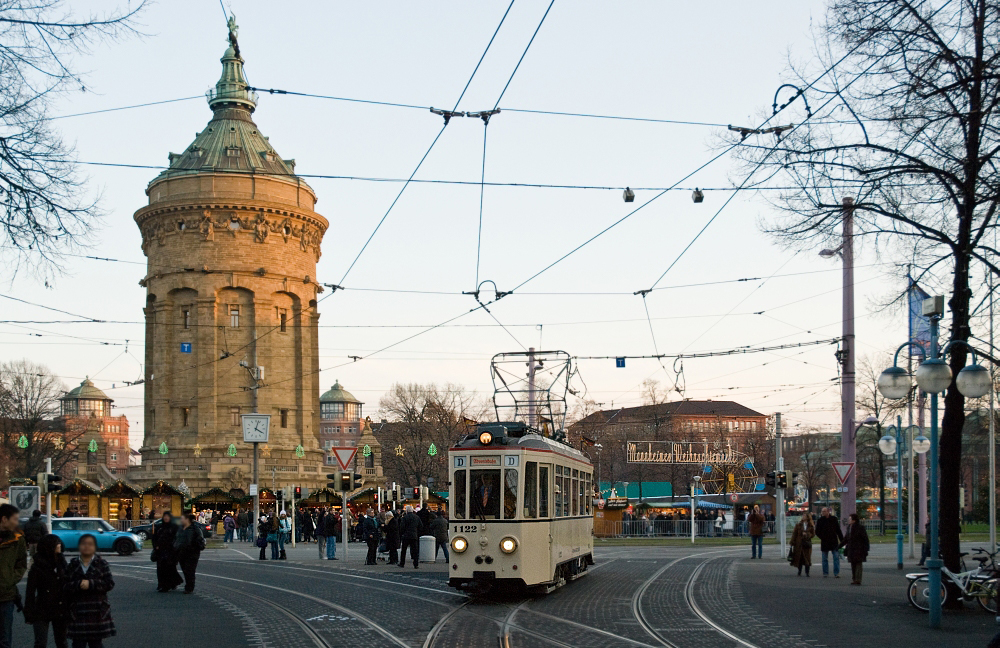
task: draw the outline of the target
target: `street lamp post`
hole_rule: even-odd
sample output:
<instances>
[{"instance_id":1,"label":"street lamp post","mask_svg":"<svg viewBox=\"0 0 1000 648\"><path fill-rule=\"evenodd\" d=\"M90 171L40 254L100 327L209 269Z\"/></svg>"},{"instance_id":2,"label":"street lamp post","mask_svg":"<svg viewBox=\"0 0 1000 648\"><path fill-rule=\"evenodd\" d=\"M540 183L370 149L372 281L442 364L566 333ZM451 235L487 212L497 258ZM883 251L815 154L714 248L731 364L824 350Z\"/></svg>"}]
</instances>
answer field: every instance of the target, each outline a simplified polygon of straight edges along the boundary
<instances>
[{"instance_id":1,"label":"street lamp post","mask_svg":"<svg viewBox=\"0 0 1000 648\"><path fill-rule=\"evenodd\" d=\"M691 540L692 544L695 543L696 531L695 511L697 504L698 489L700 485L701 478L700 474L693 477L693 483L691 487Z\"/></svg>"},{"instance_id":2,"label":"street lamp post","mask_svg":"<svg viewBox=\"0 0 1000 648\"><path fill-rule=\"evenodd\" d=\"M897 415L897 425L886 432L894 432L894 434L887 434L880 439L879 447L884 456L890 456L895 453L897 458L897 477L896 482L897 498L897 531L896 535L897 547L897 569L903 569L903 548L902 515L902 491L901 487L903 442L901 420L901 416Z\"/></svg>"},{"instance_id":3,"label":"street lamp post","mask_svg":"<svg viewBox=\"0 0 1000 648\"><path fill-rule=\"evenodd\" d=\"M972 352L972 363L961 370L954 383L963 397L978 398L990 393L992 386L989 370L976 363L977 352L967 341L953 339L938 351L939 322L944 312L944 297L936 296L923 301L923 315L928 316L930 321L930 352L916 372L916 381L922 391L931 395L930 482L930 537L928 541L931 556L927 559L929 595L929 627L939 629L941 622L941 575L942 561L939 557L939 487L938 466L939 462L938 425L938 395L951 385L953 376L950 367L941 357L946 355L951 346L958 344L966 346ZM899 347L894 355L893 366L883 371L878 380L878 389L888 399L898 400L906 396L911 388L911 375L898 366L898 353L909 346L908 342Z\"/></svg>"}]
</instances>

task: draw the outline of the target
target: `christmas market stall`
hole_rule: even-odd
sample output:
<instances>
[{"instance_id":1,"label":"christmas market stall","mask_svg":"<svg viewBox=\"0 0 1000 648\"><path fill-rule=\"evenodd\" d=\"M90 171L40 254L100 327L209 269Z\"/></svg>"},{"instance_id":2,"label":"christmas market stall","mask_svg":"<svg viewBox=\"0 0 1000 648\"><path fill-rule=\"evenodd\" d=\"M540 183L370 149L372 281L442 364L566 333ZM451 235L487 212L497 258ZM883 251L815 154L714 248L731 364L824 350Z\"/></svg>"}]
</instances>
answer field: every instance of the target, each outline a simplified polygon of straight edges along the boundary
<instances>
[{"instance_id":1,"label":"christmas market stall","mask_svg":"<svg viewBox=\"0 0 1000 648\"><path fill-rule=\"evenodd\" d=\"M99 511L100 516L114 524L120 520L125 521L138 520L140 516L141 502L141 492L136 488L123 480L119 479L101 491L99 500L100 504Z\"/></svg>"},{"instance_id":2,"label":"christmas market stall","mask_svg":"<svg viewBox=\"0 0 1000 648\"><path fill-rule=\"evenodd\" d=\"M147 517L149 510L153 512L155 517L161 516L163 512L169 511L175 517L180 516L182 512L184 496L182 492L167 482L161 480L142 492L142 510L143 518Z\"/></svg>"},{"instance_id":3,"label":"christmas market stall","mask_svg":"<svg viewBox=\"0 0 1000 648\"><path fill-rule=\"evenodd\" d=\"M53 505L55 509L63 515L71 514L78 517L95 517L99 515L100 505L99 499L100 487L95 483L77 477L56 494Z\"/></svg>"}]
</instances>

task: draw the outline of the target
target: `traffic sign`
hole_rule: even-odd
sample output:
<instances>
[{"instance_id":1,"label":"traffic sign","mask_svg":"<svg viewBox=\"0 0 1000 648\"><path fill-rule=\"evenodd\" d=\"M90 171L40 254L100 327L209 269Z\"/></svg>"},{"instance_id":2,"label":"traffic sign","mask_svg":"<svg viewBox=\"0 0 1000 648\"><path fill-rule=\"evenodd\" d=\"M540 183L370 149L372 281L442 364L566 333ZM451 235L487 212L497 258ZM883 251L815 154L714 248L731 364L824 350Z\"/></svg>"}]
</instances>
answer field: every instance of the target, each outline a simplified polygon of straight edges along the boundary
<instances>
[{"instance_id":1,"label":"traffic sign","mask_svg":"<svg viewBox=\"0 0 1000 648\"><path fill-rule=\"evenodd\" d=\"M625 357L616 357L616 368L625 368Z\"/></svg>"},{"instance_id":2,"label":"traffic sign","mask_svg":"<svg viewBox=\"0 0 1000 648\"><path fill-rule=\"evenodd\" d=\"M832 462L832 466L841 484L845 483L855 467L855 462Z\"/></svg>"},{"instance_id":3,"label":"traffic sign","mask_svg":"<svg viewBox=\"0 0 1000 648\"><path fill-rule=\"evenodd\" d=\"M728 497L731 502L736 503L739 499L739 494L737 493L730 493Z\"/></svg>"},{"instance_id":4,"label":"traffic sign","mask_svg":"<svg viewBox=\"0 0 1000 648\"><path fill-rule=\"evenodd\" d=\"M341 448L334 448L332 449L342 470L349 470L349 467L354 460L357 451L357 447L345 447Z\"/></svg>"}]
</instances>

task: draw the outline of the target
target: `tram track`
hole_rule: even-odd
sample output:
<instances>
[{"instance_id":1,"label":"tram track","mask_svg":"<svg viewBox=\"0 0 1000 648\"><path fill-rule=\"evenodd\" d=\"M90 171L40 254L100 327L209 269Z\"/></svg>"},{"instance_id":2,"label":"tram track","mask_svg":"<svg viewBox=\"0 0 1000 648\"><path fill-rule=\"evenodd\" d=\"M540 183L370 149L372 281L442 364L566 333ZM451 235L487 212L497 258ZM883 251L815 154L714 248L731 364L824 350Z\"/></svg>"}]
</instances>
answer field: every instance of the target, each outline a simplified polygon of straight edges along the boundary
<instances>
[{"instance_id":1,"label":"tram track","mask_svg":"<svg viewBox=\"0 0 1000 648\"><path fill-rule=\"evenodd\" d=\"M394 645L403 648L411 648L410 644L403 639L388 631L381 625L364 615L348 607L307 594L269 584L238 579L214 574L200 573L197 577L234 582L246 586L253 586L263 588L308 600L346 615L373 630ZM309 630L307 634L313 641L323 641L319 648L332 648L306 620L293 612L274 602L245 592L247 591L224 587L223 588L260 601L274 609L293 616L292 620L297 624L305 623ZM155 570L155 568L124 564L123 566L145 571Z\"/></svg>"}]
</instances>

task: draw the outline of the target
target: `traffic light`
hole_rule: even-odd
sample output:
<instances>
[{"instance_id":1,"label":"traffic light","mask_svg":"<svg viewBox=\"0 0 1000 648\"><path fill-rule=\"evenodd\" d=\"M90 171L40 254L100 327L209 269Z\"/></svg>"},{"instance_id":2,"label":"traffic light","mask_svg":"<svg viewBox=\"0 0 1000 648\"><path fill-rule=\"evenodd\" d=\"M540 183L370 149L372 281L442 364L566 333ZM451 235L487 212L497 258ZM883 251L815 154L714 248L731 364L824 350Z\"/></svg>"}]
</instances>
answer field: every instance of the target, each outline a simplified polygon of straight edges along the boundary
<instances>
[{"instance_id":1,"label":"traffic light","mask_svg":"<svg viewBox=\"0 0 1000 648\"><path fill-rule=\"evenodd\" d=\"M352 473L348 472L341 472L339 480L339 491L346 492L352 490Z\"/></svg>"},{"instance_id":2,"label":"traffic light","mask_svg":"<svg viewBox=\"0 0 1000 648\"><path fill-rule=\"evenodd\" d=\"M798 473L794 473L793 471L792 476L792 483L796 485L800 483L800 474Z\"/></svg>"},{"instance_id":3,"label":"traffic light","mask_svg":"<svg viewBox=\"0 0 1000 648\"><path fill-rule=\"evenodd\" d=\"M765 478L765 482L766 486L772 487L776 486L776 473L773 471L766 474Z\"/></svg>"},{"instance_id":4,"label":"traffic light","mask_svg":"<svg viewBox=\"0 0 1000 648\"><path fill-rule=\"evenodd\" d=\"M60 490L62 478L61 476L51 473L38 473L36 477L36 483L40 488L40 492L42 495Z\"/></svg>"},{"instance_id":5,"label":"traffic light","mask_svg":"<svg viewBox=\"0 0 1000 648\"><path fill-rule=\"evenodd\" d=\"M359 473L353 473L353 488L360 488L363 483L363 476Z\"/></svg>"},{"instance_id":6,"label":"traffic light","mask_svg":"<svg viewBox=\"0 0 1000 648\"><path fill-rule=\"evenodd\" d=\"M297 485L294 489L294 495L295 499L301 499L302 497L302 487L298 486Z\"/></svg>"},{"instance_id":7,"label":"traffic light","mask_svg":"<svg viewBox=\"0 0 1000 648\"><path fill-rule=\"evenodd\" d=\"M412 492L412 498L415 499L420 499L421 489L418 485L417 487L413 487Z\"/></svg>"},{"instance_id":8,"label":"traffic light","mask_svg":"<svg viewBox=\"0 0 1000 648\"><path fill-rule=\"evenodd\" d=\"M776 473L776 486L779 488L786 489L788 485L787 480L787 474L784 470Z\"/></svg>"},{"instance_id":9,"label":"traffic light","mask_svg":"<svg viewBox=\"0 0 1000 648\"><path fill-rule=\"evenodd\" d=\"M337 491L341 490L339 481L342 473L332 473L327 475L327 479L331 481L327 484L327 488L331 490Z\"/></svg>"},{"instance_id":10,"label":"traffic light","mask_svg":"<svg viewBox=\"0 0 1000 648\"><path fill-rule=\"evenodd\" d=\"M283 501L284 499L284 490L282 489L278 489L275 494L277 500Z\"/></svg>"}]
</instances>

